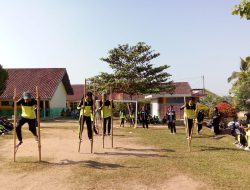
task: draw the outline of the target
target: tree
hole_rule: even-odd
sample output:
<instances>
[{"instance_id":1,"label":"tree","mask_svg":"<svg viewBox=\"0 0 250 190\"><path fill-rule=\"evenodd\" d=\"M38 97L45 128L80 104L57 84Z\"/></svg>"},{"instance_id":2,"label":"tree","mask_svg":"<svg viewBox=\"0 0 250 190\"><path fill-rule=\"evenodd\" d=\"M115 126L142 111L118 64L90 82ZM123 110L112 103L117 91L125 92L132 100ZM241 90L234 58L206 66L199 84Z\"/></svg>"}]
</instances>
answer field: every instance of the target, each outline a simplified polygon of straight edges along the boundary
<instances>
[{"instance_id":1,"label":"tree","mask_svg":"<svg viewBox=\"0 0 250 190\"><path fill-rule=\"evenodd\" d=\"M245 60L241 58L240 69L240 71L234 72L232 74L228 79L228 82L233 82L232 87L230 90L230 93L233 97L233 102L237 109L242 110L246 110L250 109L250 105L245 102L250 98L250 57L247 57Z\"/></svg>"},{"instance_id":2,"label":"tree","mask_svg":"<svg viewBox=\"0 0 250 190\"><path fill-rule=\"evenodd\" d=\"M130 95L131 100L134 95L142 94L157 93L164 91L171 93L173 92L174 88L172 81L169 81L170 74L164 71L170 67L167 65L163 65L158 67L154 67L150 62L155 58L157 58L160 54L155 52L151 50L151 46L146 45L144 42L140 42L133 46L129 46L128 44L122 45L118 45L118 47L112 49L108 52L108 56L105 58L101 58L102 61L108 63L110 67L114 72L113 74L103 73L90 79L91 81L96 83L99 91L104 90L108 90L109 85L113 87L114 91Z\"/></svg>"},{"instance_id":3,"label":"tree","mask_svg":"<svg viewBox=\"0 0 250 190\"><path fill-rule=\"evenodd\" d=\"M250 18L250 0L241 0L241 3L239 5L235 5L233 8L232 13L234 15L240 15L242 19L243 18L246 18L248 21Z\"/></svg>"},{"instance_id":4,"label":"tree","mask_svg":"<svg viewBox=\"0 0 250 190\"><path fill-rule=\"evenodd\" d=\"M236 116L236 109L229 103L225 101L218 103L216 106L218 109L222 114L224 118L228 118L230 117L232 118Z\"/></svg>"},{"instance_id":5,"label":"tree","mask_svg":"<svg viewBox=\"0 0 250 190\"><path fill-rule=\"evenodd\" d=\"M8 72L4 69L3 68L1 64L0 65L0 95L3 93L6 87L6 81L8 78Z\"/></svg>"}]
</instances>

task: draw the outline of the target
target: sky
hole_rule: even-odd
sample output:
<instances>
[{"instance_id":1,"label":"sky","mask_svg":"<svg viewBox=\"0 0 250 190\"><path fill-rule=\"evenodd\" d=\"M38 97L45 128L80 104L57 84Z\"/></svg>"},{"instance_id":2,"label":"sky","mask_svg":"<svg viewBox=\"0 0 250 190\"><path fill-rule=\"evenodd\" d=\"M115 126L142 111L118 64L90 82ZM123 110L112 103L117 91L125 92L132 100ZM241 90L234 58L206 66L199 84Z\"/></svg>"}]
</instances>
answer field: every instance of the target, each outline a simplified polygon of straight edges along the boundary
<instances>
[{"instance_id":1,"label":"sky","mask_svg":"<svg viewBox=\"0 0 250 190\"><path fill-rule=\"evenodd\" d=\"M239 0L140 0L21 0L0 0L0 64L5 68L53 68L58 67L67 69L71 84L82 84L84 79L97 75L101 72L113 73L107 64L99 59L108 56L109 50L123 44L135 45L139 42L144 42L156 52L160 52L160 56L150 62L156 67L162 65L169 65L170 67L167 71L172 75L170 79L176 82L189 82L192 88L203 88L202 76L204 76L205 88L219 95L228 95L231 84L227 83L227 79L233 71L239 71L240 59L250 55L250 21L231 15L231 9Z\"/></svg>"}]
</instances>

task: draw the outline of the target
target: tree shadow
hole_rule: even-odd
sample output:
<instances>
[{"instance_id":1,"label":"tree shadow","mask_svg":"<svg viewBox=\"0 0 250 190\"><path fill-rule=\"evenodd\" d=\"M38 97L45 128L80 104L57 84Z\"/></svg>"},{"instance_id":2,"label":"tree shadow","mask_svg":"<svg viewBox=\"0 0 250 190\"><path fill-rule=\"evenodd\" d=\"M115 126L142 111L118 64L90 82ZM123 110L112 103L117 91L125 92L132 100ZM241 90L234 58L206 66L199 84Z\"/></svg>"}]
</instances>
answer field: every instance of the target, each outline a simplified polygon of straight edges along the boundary
<instances>
[{"instance_id":1,"label":"tree shadow","mask_svg":"<svg viewBox=\"0 0 250 190\"><path fill-rule=\"evenodd\" d=\"M201 149L201 151L221 151L226 150L239 151L243 151L241 149L233 148L220 147L208 146L197 146L195 147L200 147Z\"/></svg>"},{"instance_id":2,"label":"tree shadow","mask_svg":"<svg viewBox=\"0 0 250 190\"><path fill-rule=\"evenodd\" d=\"M165 155L156 154L144 153L140 153L124 152L106 152L102 153L96 153L94 154L101 155L116 156L133 156L143 158L158 157L168 157Z\"/></svg>"},{"instance_id":3,"label":"tree shadow","mask_svg":"<svg viewBox=\"0 0 250 190\"><path fill-rule=\"evenodd\" d=\"M140 149L136 148L138 149L131 148L117 147L115 147L115 149L123 151L134 151L145 152L146 151L157 152L161 153L159 152L176 152L174 150L170 149L152 149L154 148L148 149Z\"/></svg>"},{"instance_id":4,"label":"tree shadow","mask_svg":"<svg viewBox=\"0 0 250 190\"><path fill-rule=\"evenodd\" d=\"M100 162L91 160L81 161L76 161L65 159L63 160L62 160L58 163L54 163L46 161L42 161L41 163L43 163L55 166L62 166L75 165L79 165L83 167L87 167L97 169L112 169L123 168L125 167L119 164L115 164Z\"/></svg>"}]
</instances>

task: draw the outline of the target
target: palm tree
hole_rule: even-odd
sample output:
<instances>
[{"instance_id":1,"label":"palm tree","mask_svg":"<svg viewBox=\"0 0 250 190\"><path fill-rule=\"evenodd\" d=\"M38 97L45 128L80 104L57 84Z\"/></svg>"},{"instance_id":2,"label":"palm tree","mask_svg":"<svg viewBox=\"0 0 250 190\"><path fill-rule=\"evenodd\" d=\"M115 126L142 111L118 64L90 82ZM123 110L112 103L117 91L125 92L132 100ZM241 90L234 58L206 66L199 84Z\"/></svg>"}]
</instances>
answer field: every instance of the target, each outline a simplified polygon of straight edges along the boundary
<instances>
[{"instance_id":1,"label":"palm tree","mask_svg":"<svg viewBox=\"0 0 250 190\"><path fill-rule=\"evenodd\" d=\"M228 82L231 82L233 80L238 80L234 83L237 84L238 82L242 82L240 81L247 79L245 78L249 77L250 71L250 55L248 58L247 56L245 60L241 58L240 69L240 71L234 71L228 79Z\"/></svg>"}]
</instances>

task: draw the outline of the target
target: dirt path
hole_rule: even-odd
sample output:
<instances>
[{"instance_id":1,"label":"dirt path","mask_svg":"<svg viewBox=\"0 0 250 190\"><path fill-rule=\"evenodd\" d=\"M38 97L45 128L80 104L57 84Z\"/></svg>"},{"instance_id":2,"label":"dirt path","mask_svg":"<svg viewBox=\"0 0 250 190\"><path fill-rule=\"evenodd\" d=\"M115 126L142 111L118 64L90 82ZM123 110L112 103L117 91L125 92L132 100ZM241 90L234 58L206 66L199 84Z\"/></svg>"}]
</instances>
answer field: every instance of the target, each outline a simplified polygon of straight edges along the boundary
<instances>
[{"instance_id":1,"label":"dirt path","mask_svg":"<svg viewBox=\"0 0 250 190\"><path fill-rule=\"evenodd\" d=\"M83 141L80 154L78 150L77 129L60 129L46 128L46 126L51 126L51 123L42 123L42 137L42 164L37 163L38 155L37 146L35 140L32 138L25 138L23 144L19 149L17 153L17 163L12 163L13 155L13 139L3 141L0 145L0 189L20 189L24 190L35 189L51 189L55 190L58 189L62 190L75 189L100 189L97 187L86 188L84 185L78 186L71 181L64 181L73 175L72 167L74 167L80 164L96 168L96 167L103 171L108 168L120 169L118 164L111 164L113 159L124 158L124 156L137 157L151 157L162 154L153 147L140 146L134 142L137 139L129 138L123 134L116 134L113 149L111 147L110 137L106 137L106 149L102 148L102 136L95 136L94 141L94 154L90 154L90 143L87 139L86 135L86 131L84 131ZM120 189L169 189L173 190L178 189L209 189L206 185L187 176L182 175L178 175L163 182L156 186L148 186L137 181L131 181L125 184L122 180L119 184L110 184L110 189L117 189L116 186ZM69 122L64 124L69 126L78 124ZM105 158L106 164L97 161Z\"/></svg>"}]
</instances>

